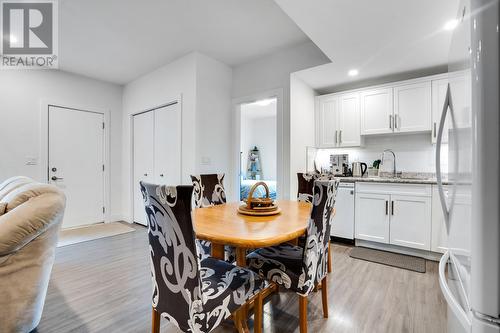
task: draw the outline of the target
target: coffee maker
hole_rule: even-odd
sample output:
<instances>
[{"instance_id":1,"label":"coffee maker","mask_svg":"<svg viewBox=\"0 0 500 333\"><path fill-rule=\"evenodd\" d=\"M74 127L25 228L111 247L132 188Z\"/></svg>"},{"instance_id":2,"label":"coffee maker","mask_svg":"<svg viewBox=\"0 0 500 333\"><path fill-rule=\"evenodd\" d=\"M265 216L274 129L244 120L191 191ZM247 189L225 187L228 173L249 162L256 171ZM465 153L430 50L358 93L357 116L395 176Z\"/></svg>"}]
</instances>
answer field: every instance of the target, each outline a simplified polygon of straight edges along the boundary
<instances>
[{"instance_id":1,"label":"coffee maker","mask_svg":"<svg viewBox=\"0 0 500 333\"><path fill-rule=\"evenodd\" d=\"M349 155L347 154L334 154L330 155L330 167L331 173L335 176L340 177L344 177L351 176L351 170L349 167Z\"/></svg>"}]
</instances>

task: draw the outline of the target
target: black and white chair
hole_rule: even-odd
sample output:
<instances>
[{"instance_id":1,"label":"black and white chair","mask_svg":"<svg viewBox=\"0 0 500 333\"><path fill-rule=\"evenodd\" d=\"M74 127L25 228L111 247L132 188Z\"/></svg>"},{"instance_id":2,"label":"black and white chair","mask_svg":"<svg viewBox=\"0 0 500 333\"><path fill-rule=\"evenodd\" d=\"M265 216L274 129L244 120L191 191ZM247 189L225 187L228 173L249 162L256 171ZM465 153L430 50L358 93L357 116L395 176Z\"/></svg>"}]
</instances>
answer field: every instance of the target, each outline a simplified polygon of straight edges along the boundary
<instances>
[{"instance_id":1,"label":"black and white chair","mask_svg":"<svg viewBox=\"0 0 500 333\"><path fill-rule=\"evenodd\" d=\"M327 269L329 258L329 236L334 209L335 199L339 182L338 180L316 180L314 184L311 214L306 233L306 243L305 247L296 246L286 243L278 246L258 249L247 256L248 267L267 279L276 283L299 294L300 318L300 333L307 333L307 297L320 282L321 285L324 318L328 318L327 287Z\"/></svg>"},{"instance_id":2,"label":"black and white chair","mask_svg":"<svg viewBox=\"0 0 500 333\"><path fill-rule=\"evenodd\" d=\"M194 187L194 200L195 206L199 208L203 208L226 203L226 195L223 183L225 174L203 174L199 175L191 175L191 179Z\"/></svg>"},{"instance_id":3,"label":"black and white chair","mask_svg":"<svg viewBox=\"0 0 500 333\"><path fill-rule=\"evenodd\" d=\"M297 173L298 185L297 200L299 201L312 203L312 197L314 184L314 180L317 178L317 174L311 173Z\"/></svg>"},{"instance_id":4,"label":"black and white chair","mask_svg":"<svg viewBox=\"0 0 500 333\"><path fill-rule=\"evenodd\" d=\"M252 271L210 257L200 261L196 253L195 236L191 216L191 209L193 186L182 186L172 187L149 184L140 182L148 223L149 248L151 257L151 270L153 286L152 303L152 332L157 333L160 327L160 316L165 318L185 332L209 332L219 325L222 321L232 315L238 328L242 331L245 310L247 301L255 298L255 322L256 332L260 331L262 323L262 300L260 291L265 287L265 281Z\"/></svg>"},{"instance_id":5,"label":"black and white chair","mask_svg":"<svg viewBox=\"0 0 500 333\"><path fill-rule=\"evenodd\" d=\"M198 208L204 208L227 203L226 202L226 195L223 182L225 174L203 174L199 175L191 175L191 178L194 189L194 205ZM211 253L211 245L210 241L202 240L197 240L198 253L199 253L201 259L208 257ZM235 248L229 246L225 246L225 260L231 263L235 262L236 258Z\"/></svg>"},{"instance_id":6,"label":"black and white chair","mask_svg":"<svg viewBox=\"0 0 500 333\"><path fill-rule=\"evenodd\" d=\"M298 183L297 201L312 203L313 195L314 182L317 180L334 180L335 178L332 174L324 175L326 174L312 173L297 173ZM331 254L329 248L329 256L330 260L328 262L328 273L332 272ZM305 237L301 236L298 240L298 245L304 246L305 242Z\"/></svg>"},{"instance_id":7,"label":"black and white chair","mask_svg":"<svg viewBox=\"0 0 500 333\"><path fill-rule=\"evenodd\" d=\"M297 200L299 201L312 203L312 199L314 183L317 180L334 180L335 176L332 174L308 173L297 173L298 183L298 187Z\"/></svg>"}]
</instances>

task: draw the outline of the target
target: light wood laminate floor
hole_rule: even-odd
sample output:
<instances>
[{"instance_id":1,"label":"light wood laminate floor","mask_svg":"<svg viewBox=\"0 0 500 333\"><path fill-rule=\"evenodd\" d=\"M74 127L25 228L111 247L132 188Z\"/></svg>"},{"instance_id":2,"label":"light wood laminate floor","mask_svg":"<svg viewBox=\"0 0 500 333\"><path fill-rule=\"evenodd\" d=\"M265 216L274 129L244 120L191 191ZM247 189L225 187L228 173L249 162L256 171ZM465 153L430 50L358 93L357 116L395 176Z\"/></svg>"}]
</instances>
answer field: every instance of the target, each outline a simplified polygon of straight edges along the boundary
<instances>
[{"instance_id":1,"label":"light wood laminate floor","mask_svg":"<svg viewBox=\"0 0 500 333\"><path fill-rule=\"evenodd\" d=\"M147 229L136 225L136 232L58 248L42 319L37 331L41 333L74 332L150 332L151 290ZM348 256L350 247L336 244L333 248L333 272L329 277L329 319L322 318L321 293L310 295L308 309L308 332L446 332L446 307L439 288L436 262L427 262L427 273L423 274L354 259ZM298 332L298 302L295 293L281 292L270 297L264 307L264 332ZM180 332L162 318L162 332ZM235 332L229 322L214 332Z\"/></svg>"}]
</instances>

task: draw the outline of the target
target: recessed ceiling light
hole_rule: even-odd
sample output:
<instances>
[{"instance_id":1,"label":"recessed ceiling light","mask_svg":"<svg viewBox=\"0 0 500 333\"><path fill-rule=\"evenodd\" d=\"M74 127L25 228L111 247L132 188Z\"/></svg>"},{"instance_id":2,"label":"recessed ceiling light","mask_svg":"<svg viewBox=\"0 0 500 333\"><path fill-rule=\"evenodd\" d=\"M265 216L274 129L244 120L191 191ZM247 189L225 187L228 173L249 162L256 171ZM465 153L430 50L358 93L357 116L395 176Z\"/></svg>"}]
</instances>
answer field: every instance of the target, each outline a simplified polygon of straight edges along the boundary
<instances>
[{"instance_id":1,"label":"recessed ceiling light","mask_svg":"<svg viewBox=\"0 0 500 333\"><path fill-rule=\"evenodd\" d=\"M458 20L455 19L447 21L443 27L444 30L450 31L456 28L458 24Z\"/></svg>"},{"instance_id":2,"label":"recessed ceiling light","mask_svg":"<svg viewBox=\"0 0 500 333\"><path fill-rule=\"evenodd\" d=\"M359 73L360 72L356 69L352 69L348 71L348 75L351 76L357 76Z\"/></svg>"}]
</instances>

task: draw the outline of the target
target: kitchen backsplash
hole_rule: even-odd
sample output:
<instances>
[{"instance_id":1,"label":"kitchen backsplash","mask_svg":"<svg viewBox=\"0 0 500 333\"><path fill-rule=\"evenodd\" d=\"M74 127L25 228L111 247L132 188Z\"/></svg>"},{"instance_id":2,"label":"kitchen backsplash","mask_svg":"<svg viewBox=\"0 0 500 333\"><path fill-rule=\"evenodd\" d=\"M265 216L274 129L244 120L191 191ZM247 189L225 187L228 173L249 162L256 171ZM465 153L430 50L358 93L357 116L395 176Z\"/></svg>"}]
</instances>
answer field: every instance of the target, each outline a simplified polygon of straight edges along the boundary
<instances>
[{"instance_id":1,"label":"kitchen backsplash","mask_svg":"<svg viewBox=\"0 0 500 333\"><path fill-rule=\"evenodd\" d=\"M349 159L350 163L358 161L367 163L370 167L374 160L381 159L382 152L386 149L392 149L396 156L396 163L397 171L435 173L435 153L436 145L431 144L430 133L422 133L418 134L392 135L371 136L365 137L364 147L348 148L320 149L317 153L316 162L317 166L327 168L329 165L331 154L349 154ZM448 167L447 163L448 159L448 144L443 144L441 149L442 153L442 165L441 169L443 173L447 173ZM392 163L392 154L388 162Z\"/></svg>"}]
</instances>

